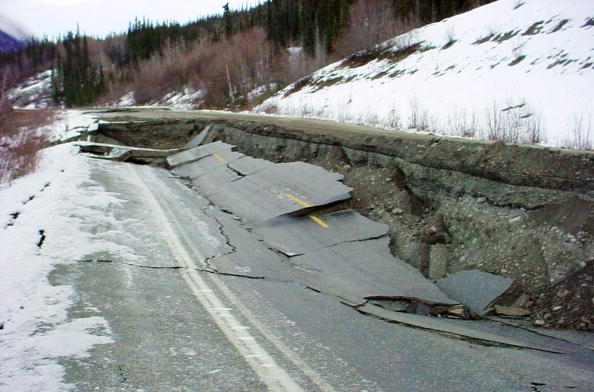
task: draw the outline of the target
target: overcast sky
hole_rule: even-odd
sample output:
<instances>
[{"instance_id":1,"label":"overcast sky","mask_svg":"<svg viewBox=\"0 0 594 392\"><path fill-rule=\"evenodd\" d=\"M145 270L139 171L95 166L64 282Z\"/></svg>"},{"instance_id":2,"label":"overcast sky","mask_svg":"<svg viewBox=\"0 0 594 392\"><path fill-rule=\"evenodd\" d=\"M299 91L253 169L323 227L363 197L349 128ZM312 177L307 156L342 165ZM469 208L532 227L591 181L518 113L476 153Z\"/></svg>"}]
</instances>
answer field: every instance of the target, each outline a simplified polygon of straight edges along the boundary
<instances>
[{"instance_id":1,"label":"overcast sky","mask_svg":"<svg viewBox=\"0 0 594 392\"><path fill-rule=\"evenodd\" d=\"M200 17L217 13L222 13L222 5L229 2L231 9L237 9L244 5L255 5L261 0L0 0L0 29L11 30L6 32L14 34L15 27L10 25L7 20L11 21L23 30L38 37L47 36L53 38L62 35L69 30L74 31L79 23L81 31L89 35L102 37L112 32L122 32L126 30L130 21L136 17L140 18L146 17L154 21L178 21L182 23L194 20Z\"/></svg>"}]
</instances>

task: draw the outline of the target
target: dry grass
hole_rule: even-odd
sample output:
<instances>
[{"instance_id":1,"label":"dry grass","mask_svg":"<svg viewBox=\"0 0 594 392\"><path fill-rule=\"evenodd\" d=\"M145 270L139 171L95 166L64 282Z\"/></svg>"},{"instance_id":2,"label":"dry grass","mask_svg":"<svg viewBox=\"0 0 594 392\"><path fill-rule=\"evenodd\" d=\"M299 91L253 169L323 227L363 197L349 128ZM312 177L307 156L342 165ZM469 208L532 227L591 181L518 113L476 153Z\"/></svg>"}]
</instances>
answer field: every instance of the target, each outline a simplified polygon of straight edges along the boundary
<instances>
[{"instance_id":1,"label":"dry grass","mask_svg":"<svg viewBox=\"0 0 594 392\"><path fill-rule=\"evenodd\" d=\"M13 110L9 109L3 111L1 118L0 129L0 184L5 183L9 183L13 180L19 177L33 172L37 166L37 153L42 149L49 145L47 137L38 131L40 128L49 124L55 120L55 112L47 109L41 110Z\"/></svg>"}]
</instances>

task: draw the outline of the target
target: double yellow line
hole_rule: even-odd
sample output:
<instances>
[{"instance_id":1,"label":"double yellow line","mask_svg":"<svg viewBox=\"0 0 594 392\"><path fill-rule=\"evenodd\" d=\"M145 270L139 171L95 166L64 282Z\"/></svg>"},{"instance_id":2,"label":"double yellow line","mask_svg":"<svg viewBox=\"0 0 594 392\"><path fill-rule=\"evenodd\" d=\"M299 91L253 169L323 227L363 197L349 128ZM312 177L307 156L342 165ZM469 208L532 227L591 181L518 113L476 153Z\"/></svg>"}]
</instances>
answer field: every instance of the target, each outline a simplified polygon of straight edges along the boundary
<instances>
[{"instance_id":1,"label":"double yellow line","mask_svg":"<svg viewBox=\"0 0 594 392\"><path fill-rule=\"evenodd\" d=\"M303 207L306 208L312 207L313 205L293 195L289 194L282 194L280 195L288 198ZM324 228L328 228L331 226L330 225L317 216L313 215L309 215L308 217L319 225L323 227Z\"/></svg>"},{"instance_id":2,"label":"double yellow line","mask_svg":"<svg viewBox=\"0 0 594 392\"><path fill-rule=\"evenodd\" d=\"M313 206L313 205L293 195L289 194L282 194L280 195L288 198L301 206L305 208L309 208ZM308 217L319 225L324 228L328 228L331 226L316 215L309 215ZM213 157L223 164L227 163L225 159L217 152L212 154Z\"/></svg>"}]
</instances>

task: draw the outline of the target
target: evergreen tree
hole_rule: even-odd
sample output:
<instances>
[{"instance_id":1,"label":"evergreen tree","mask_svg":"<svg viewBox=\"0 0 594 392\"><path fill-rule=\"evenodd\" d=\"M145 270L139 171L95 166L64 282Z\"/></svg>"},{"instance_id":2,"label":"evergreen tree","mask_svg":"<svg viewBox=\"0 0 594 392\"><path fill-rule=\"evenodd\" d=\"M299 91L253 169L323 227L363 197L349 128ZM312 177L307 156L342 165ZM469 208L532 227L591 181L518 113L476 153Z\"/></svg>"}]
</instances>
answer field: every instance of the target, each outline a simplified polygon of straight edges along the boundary
<instances>
[{"instance_id":1,"label":"evergreen tree","mask_svg":"<svg viewBox=\"0 0 594 392\"><path fill-rule=\"evenodd\" d=\"M223 6L224 12L223 16L224 24L224 28L225 38L230 38L233 33L233 21L231 13L229 6L229 3L227 3Z\"/></svg>"},{"instance_id":2,"label":"evergreen tree","mask_svg":"<svg viewBox=\"0 0 594 392\"><path fill-rule=\"evenodd\" d=\"M75 35L70 31L62 43L64 54L56 56L55 69L52 75L52 84L54 101L63 104L67 107L82 106L92 103L98 96L104 92L106 88L102 66L93 64L90 57L87 37L82 37L78 30Z\"/></svg>"}]
</instances>

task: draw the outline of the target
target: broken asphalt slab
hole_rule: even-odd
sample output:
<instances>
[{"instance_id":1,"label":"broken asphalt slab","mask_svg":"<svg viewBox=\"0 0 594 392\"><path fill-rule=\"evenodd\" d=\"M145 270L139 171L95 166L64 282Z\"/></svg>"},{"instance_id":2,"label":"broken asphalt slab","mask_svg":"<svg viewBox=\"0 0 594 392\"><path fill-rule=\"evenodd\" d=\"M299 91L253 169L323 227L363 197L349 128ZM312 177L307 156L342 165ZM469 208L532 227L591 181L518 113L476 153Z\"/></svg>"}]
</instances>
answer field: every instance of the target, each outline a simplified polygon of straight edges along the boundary
<instances>
[{"instance_id":1,"label":"broken asphalt slab","mask_svg":"<svg viewBox=\"0 0 594 392\"><path fill-rule=\"evenodd\" d=\"M176 149L163 150L124 146L120 145L88 142L76 142L75 144L80 148L80 152L93 154L105 159L119 161L123 161L134 158L165 158L180 151Z\"/></svg>"},{"instance_id":2,"label":"broken asphalt slab","mask_svg":"<svg viewBox=\"0 0 594 392\"><path fill-rule=\"evenodd\" d=\"M175 167L184 164L190 163L201 159L208 156L225 151L231 151L234 147L234 146L221 142L214 142L171 155L167 159L168 164L172 167Z\"/></svg>"},{"instance_id":3,"label":"broken asphalt slab","mask_svg":"<svg viewBox=\"0 0 594 392\"><path fill-rule=\"evenodd\" d=\"M289 266L281 261L276 253L268 248L254 235L245 228L230 214L221 211L215 208L204 209L204 213L216 221L221 234L226 240L228 251L213 257L207 260L208 267L220 273L231 275L242 275L248 277L259 277L270 280L283 281L291 281L295 279L295 275Z\"/></svg>"},{"instance_id":4,"label":"broken asphalt slab","mask_svg":"<svg viewBox=\"0 0 594 392\"><path fill-rule=\"evenodd\" d=\"M332 214L318 216L318 220L305 217L282 216L266 222L255 229L261 235L266 243L288 256L302 255L313 251L346 242L361 241L378 238L387 235L388 226L371 220L354 211L345 211Z\"/></svg>"},{"instance_id":5,"label":"broken asphalt slab","mask_svg":"<svg viewBox=\"0 0 594 392\"><path fill-rule=\"evenodd\" d=\"M465 305L473 312L480 316L487 314L491 309L492 304L502 295L508 291L512 286L515 280L477 270L467 270L454 273L443 279L437 281L437 286L450 297L459 301Z\"/></svg>"},{"instance_id":6,"label":"broken asphalt slab","mask_svg":"<svg viewBox=\"0 0 594 392\"><path fill-rule=\"evenodd\" d=\"M430 305L459 305L458 301L451 299L429 280L422 276L418 270L406 263L388 254L388 238L382 238L360 242L349 242L311 252L291 259L292 265L302 271L304 280L309 287L330 294L336 293L341 297L345 297L342 293L347 293L347 297L370 299L405 299Z\"/></svg>"},{"instance_id":7,"label":"broken asphalt slab","mask_svg":"<svg viewBox=\"0 0 594 392\"><path fill-rule=\"evenodd\" d=\"M318 208L350 199L352 189L342 183L342 175L331 173L319 167L301 162L277 164L231 182L221 184L205 189L215 204L252 223L260 223L281 216L301 212L305 213ZM197 183L199 191L203 189Z\"/></svg>"},{"instance_id":8,"label":"broken asphalt slab","mask_svg":"<svg viewBox=\"0 0 594 392\"><path fill-rule=\"evenodd\" d=\"M227 166L229 162L242 158L244 155L240 153L228 150L224 151L216 152L211 155L206 156L196 161L178 166L173 169L173 172L177 175L194 179L202 176L220 168Z\"/></svg>"},{"instance_id":9,"label":"broken asphalt slab","mask_svg":"<svg viewBox=\"0 0 594 392\"><path fill-rule=\"evenodd\" d=\"M191 148L195 148L201 145L208 135L214 125L210 124L206 127L197 135L188 142L185 147L191 149Z\"/></svg>"},{"instance_id":10,"label":"broken asphalt slab","mask_svg":"<svg viewBox=\"0 0 594 392\"><path fill-rule=\"evenodd\" d=\"M261 159L259 159L247 156L242 157L242 158L229 162L228 167L237 172L243 176L248 176L253 174L261 170L268 169L276 165L273 162Z\"/></svg>"},{"instance_id":11,"label":"broken asphalt slab","mask_svg":"<svg viewBox=\"0 0 594 392\"><path fill-rule=\"evenodd\" d=\"M565 352L557 346L529 342L523 339L518 339L487 331L475 328L477 321L469 321L451 320L443 318L429 317L401 312L394 312L372 304L367 304L355 308L361 313L377 317L384 320L403 324L414 327L431 330L473 340L503 345L512 347L537 350L558 354L564 354Z\"/></svg>"}]
</instances>

